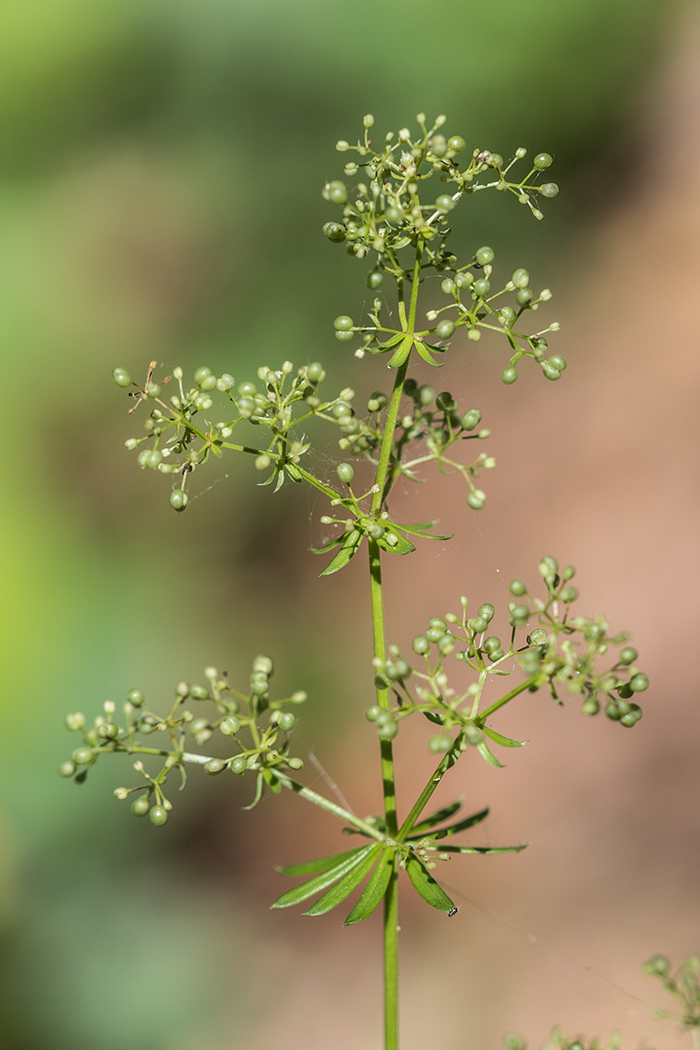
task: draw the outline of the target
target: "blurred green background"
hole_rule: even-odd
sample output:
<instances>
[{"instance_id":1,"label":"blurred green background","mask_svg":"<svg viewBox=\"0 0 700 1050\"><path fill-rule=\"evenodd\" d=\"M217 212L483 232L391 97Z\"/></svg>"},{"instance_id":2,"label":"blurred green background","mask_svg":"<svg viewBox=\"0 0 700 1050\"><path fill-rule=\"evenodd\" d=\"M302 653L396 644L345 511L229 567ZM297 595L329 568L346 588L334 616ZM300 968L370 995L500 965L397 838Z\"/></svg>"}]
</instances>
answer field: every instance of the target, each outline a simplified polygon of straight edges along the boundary
<instances>
[{"instance_id":1,"label":"blurred green background","mask_svg":"<svg viewBox=\"0 0 700 1050\"><path fill-rule=\"evenodd\" d=\"M518 146L553 152L562 194L539 225L500 198L474 208L469 241L497 243L503 257L543 269L550 284L562 257L573 254L581 230L617 200L635 170L635 103L665 52L683 6L673 0L463 0L458 5L410 0L295 0L5 0L0 7L0 321L5 445L0 525L2 714L0 815L3 973L2 1050L160 1050L167 1047L263 1046L258 1014L268 1009L265 983L247 961L266 898L255 897L259 844L270 863L283 855L288 803L241 818L246 788L196 780L162 833L132 819L110 793L129 768L97 770L83 789L58 781L54 770L74 746L61 724L66 709L88 713L137 684L154 697L213 662L245 675L257 650L274 652L281 682L324 698L309 746L332 749L329 732L349 733L357 660L346 624L357 596L322 598L314 579L319 567L305 551L312 536L306 495L257 489L250 464L230 461L184 516L171 513L166 479L140 473L122 443L139 428L109 376L116 363L141 376L150 360L252 376L258 364L321 359L333 384L351 380L352 359L332 338L329 321L364 296L363 269L319 235L329 214L319 189L342 169L333 142L357 134L363 112L373 112L380 131L441 111L472 145L508 154ZM232 845L222 853L222 825Z\"/></svg>"}]
</instances>

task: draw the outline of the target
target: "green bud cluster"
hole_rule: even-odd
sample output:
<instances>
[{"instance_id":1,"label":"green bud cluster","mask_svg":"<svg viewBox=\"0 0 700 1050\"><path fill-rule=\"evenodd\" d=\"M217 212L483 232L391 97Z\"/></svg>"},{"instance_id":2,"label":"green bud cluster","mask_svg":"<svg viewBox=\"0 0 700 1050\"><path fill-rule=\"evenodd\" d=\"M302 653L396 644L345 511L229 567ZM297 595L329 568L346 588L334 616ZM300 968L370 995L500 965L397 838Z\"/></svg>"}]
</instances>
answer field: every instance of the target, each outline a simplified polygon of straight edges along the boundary
<instances>
[{"instance_id":1,"label":"green bud cluster","mask_svg":"<svg viewBox=\"0 0 700 1050\"><path fill-rule=\"evenodd\" d=\"M136 793L131 805L131 812L138 817L148 815L155 826L166 824L172 804L165 792L166 781L173 770L178 769L184 787L187 764L201 765L208 775L216 775L228 769L239 775L251 771L256 774L257 784L253 805L259 800L265 782L275 793L281 789L274 771L299 770L304 761L289 755L290 735L296 724L296 716L287 707L305 702L307 693L297 692L283 699L270 699L270 680L274 671L273 660L267 656L259 656L254 660L248 691L237 690L230 685L226 671L221 674L212 666L204 670L206 685L180 682L175 689L174 701L167 714L157 714L147 706L144 693L138 689L129 690L124 704L122 725L115 721L115 704L108 700L104 706L105 714L98 716L90 727L82 713L71 713L65 717L66 729L81 733L82 742L59 768L59 775L82 783L98 758L106 754L126 753L137 757L134 767L144 782L131 788L116 788L114 795L123 800ZM221 745L229 741L236 745L236 752L225 757L208 756L192 750L193 742L199 748L213 738ZM190 705L204 703L210 705L210 713L195 717ZM150 772L144 766L143 758L159 767Z\"/></svg>"}]
</instances>

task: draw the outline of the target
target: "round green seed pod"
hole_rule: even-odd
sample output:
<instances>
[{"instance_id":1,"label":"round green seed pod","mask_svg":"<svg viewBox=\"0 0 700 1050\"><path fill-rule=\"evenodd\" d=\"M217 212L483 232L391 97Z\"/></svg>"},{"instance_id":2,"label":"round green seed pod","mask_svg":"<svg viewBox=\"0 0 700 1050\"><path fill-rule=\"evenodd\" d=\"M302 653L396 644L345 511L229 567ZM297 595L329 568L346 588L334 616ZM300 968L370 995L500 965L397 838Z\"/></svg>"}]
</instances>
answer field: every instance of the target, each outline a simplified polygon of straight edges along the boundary
<instances>
[{"instance_id":1,"label":"round green seed pod","mask_svg":"<svg viewBox=\"0 0 700 1050\"><path fill-rule=\"evenodd\" d=\"M428 748L430 752L434 754L445 753L451 748L453 741L448 735L442 734L431 737L428 742Z\"/></svg>"},{"instance_id":2,"label":"round green seed pod","mask_svg":"<svg viewBox=\"0 0 700 1050\"><path fill-rule=\"evenodd\" d=\"M444 214L450 211L455 207L455 203L450 195L444 194L438 197L436 201L436 209Z\"/></svg>"},{"instance_id":3,"label":"round green seed pod","mask_svg":"<svg viewBox=\"0 0 700 1050\"><path fill-rule=\"evenodd\" d=\"M565 358L560 355L553 355L548 359L548 363L562 373L567 367L567 363Z\"/></svg>"},{"instance_id":4,"label":"round green seed pod","mask_svg":"<svg viewBox=\"0 0 700 1050\"><path fill-rule=\"evenodd\" d=\"M487 246L482 246L475 254L475 260L479 266L485 266L490 264L494 261L495 254L492 248Z\"/></svg>"},{"instance_id":5,"label":"round green seed pod","mask_svg":"<svg viewBox=\"0 0 700 1050\"><path fill-rule=\"evenodd\" d=\"M488 622L492 620L495 614L495 607L490 603L484 603L479 607L478 616L484 619Z\"/></svg>"},{"instance_id":6,"label":"round green seed pod","mask_svg":"<svg viewBox=\"0 0 700 1050\"><path fill-rule=\"evenodd\" d=\"M386 208L384 217L387 222L393 225L397 225L403 222L405 216L402 210L394 206L391 205Z\"/></svg>"},{"instance_id":7,"label":"round green seed pod","mask_svg":"<svg viewBox=\"0 0 700 1050\"><path fill-rule=\"evenodd\" d=\"M67 729L71 731L76 731L81 729L85 724L86 720L84 715L79 712L67 714L64 719L64 723Z\"/></svg>"},{"instance_id":8,"label":"round green seed pod","mask_svg":"<svg viewBox=\"0 0 700 1050\"><path fill-rule=\"evenodd\" d=\"M422 385L419 390L419 398L421 405L426 406L430 405L435 400L436 394L434 388L428 385Z\"/></svg>"},{"instance_id":9,"label":"round green seed pod","mask_svg":"<svg viewBox=\"0 0 700 1050\"><path fill-rule=\"evenodd\" d=\"M235 735L240 729L240 723L238 719L232 716L227 716L222 722L219 728L223 735Z\"/></svg>"},{"instance_id":10,"label":"round green seed pod","mask_svg":"<svg viewBox=\"0 0 700 1050\"><path fill-rule=\"evenodd\" d=\"M501 373L501 380L504 384L509 385L513 384L518 379L518 373L515 367L510 366Z\"/></svg>"},{"instance_id":11,"label":"round green seed pod","mask_svg":"<svg viewBox=\"0 0 700 1050\"><path fill-rule=\"evenodd\" d=\"M193 700L201 701L209 699L209 691L206 687L196 684L190 687L189 693Z\"/></svg>"},{"instance_id":12,"label":"round green seed pod","mask_svg":"<svg viewBox=\"0 0 700 1050\"><path fill-rule=\"evenodd\" d=\"M479 617L471 618L467 621L467 625L470 630L476 633L482 633L488 628L488 622L485 618L478 616Z\"/></svg>"},{"instance_id":13,"label":"round green seed pod","mask_svg":"<svg viewBox=\"0 0 700 1050\"><path fill-rule=\"evenodd\" d=\"M131 385L132 380L129 374L125 369L117 367L113 370L112 375L115 382L119 387L125 388Z\"/></svg>"},{"instance_id":14,"label":"round green seed pod","mask_svg":"<svg viewBox=\"0 0 700 1050\"><path fill-rule=\"evenodd\" d=\"M581 711L584 715L591 716L595 716L600 710L600 704L598 700L594 698L588 698L582 705Z\"/></svg>"},{"instance_id":15,"label":"round green seed pod","mask_svg":"<svg viewBox=\"0 0 700 1050\"><path fill-rule=\"evenodd\" d=\"M91 764L94 758L94 753L92 749L88 747L80 747L73 752L71 757L73 762L77 765L84 765Z\"/></svg>"},{"instance_id":16,"label":"round green seed pod","mask_svg":"<svg viewBox=\"0 0 700 1050\"><path fill-rule=\"evenodd\" d=\"M201 366L194 371L194 380L197 385L201 387L204 381L211 376L211 369L206 366Z\"/></svg>"},{"instance_id":17,"label":"round green seed pod","mask_svg":"<svg viewBox=\"0 0 700 1050\"><path fill-rule=\"evenodd\" d=\"M616 721L620 721L621 713L617 705L613 702L609 702L605 708L605 713L607 717L611 720Z\"/></svg>"},{"instance_id":18,"label":"round green seed pod","mask_svg":"<svg viewBox=\"0 0 700 1050\"><path fill-rule=\"evenodd\" d=\"M555 381L561 378L561 372L550 364L549 362L544 362L542 366L543 375L550 381Z\"/></svg>"},{"instance_id":19,"label":"round green seed pod","mask_svg":"<svg viewBox=\"0 0 700 1050\"><path fill-rule=\"evenodd\" d=\"M473 431L480 422L482 418L482 414L480 410L476 408L470 408L461 418L461 425L465 431Z\"/></svg>"},{"instance_id":20,"label":"round green seed pod","mask_svg":"<svg viewBox=\"0 0 700 1050\"><path fill-rule=\"evenodd\" d=\"M176 511L180 512L184 510L188 502L188 495L182 490L176 490L171 493L169 500L170 504Z\"/></svg>"},{"instance_id":21,"label":"round green seed pod","mask_svg":"<svg viewBox=\"0 0 700 1050\"><path fill-rule=\"evenodd\" d=\"M339 463L336 469L337 474L341 482L349 485L352 481L354 477L354 469L350 463L344 463Z\"/></svg>"},{"instance_id":22,"label":"round green seed pod","mask_svg":"<svg viewBox=\"0 0 700 1050\"><path fill-rule=\"evenodd\" d=\"M455 284L453 280L449 278L444 278L441 283L441 289L444 294L449 295L453 294L455 291Z\"/></svg>"},{"instance_id":23,"label":"round green seed pod","mask_svg":"<svg viewBox=\"0 0 700 1050\"><path fill-rule=\"evenodd\" d=\"M379 726L394 722L395 720L393 713L389 710L385 708L380 708L374 719L375 723Z\"/></svg>"},{"instance_id":24,"label":"round green seed pod","mask_svg":"<svg viewBox=\"0 0 700 1050\"><path fill-rule=\"evenodd\" d=\"M415 653L419 655L426 655L430 649L430 644L428 638L423 635L418 635L413 638L412 644L412 648Z\"/></svg>"},{"instance_id":25,"label":"round green seed pod","mask_svg":"<svg viewBox=\"0 0 700 1050\"><path fill-rule=\"evenodd\" d=\"M352 330L354 323L351 317L344 315L340 315L333 321L334 328L338 331L347 331Z\"/></svg>"},{"instance_id":26,"label":"round green seed pod","mask_svg":"<svg viewBox=\"0 0 700 1050\"><path fill-rule=\"evenodd\" d=\"M347 193L347 189L344 183L338 180L334 180L327 185L327 199L332 203L342 205L346 203L348 198Z\"/></svg>"},{"instance_id":27,"label":"round green seed pod","mask_svg":"<svg viewBox=\"0 0 700 1050\"><path fill-rule=\"evenodd\" d=\"M547 168L552 164L553 160L552 156L545 152L535 155L533 162L533 166L539 170L543 170Z\"/></svg>"},{"instance_id":28,"label":"round green seed pod","mask_svg":"<svg viewBox=\"0 0 700 1050\"><path fill-rule=\"evenodd\" d=\"M528 288L521 288L516 294L516 301L520 307L526 307L532 300L534 296L532 290Z\"/></svg>"},{"instance_id":29,"label":"round green seed pod","mask_svg":"<svg viewBox=\"0 0 700 1050\"><path fill-rule=\"evenodd\" d=\"M487 653L491 654L501 647L501 640L496 636L489 636L484 641L482 647Z\"/></svg>"},{"instance_id":30,"label":"round green seed pod","mask_svg":"<svg viewBox=\"0 0 700 1050\"><path fill-rule=\"evenodd\" d=\"M490 290L490 281L486 278L480 278L475 280L472 287L477 296L482 297L486 296Z\"/></svg>"},{"instance_id":31,"label":"round green seed pod","mask_svg":"<svg viewBox=\"0 0 700 1050\"><path fill-rule=\"evenodd\" d=\"M628 728L630 728L634 726L638 720L636 716L633 712L629 712L622 715L619 720L620 724Z\"/></svg>"},{"instance_id":32,"label":"round green seed pod","mask_svg":"<svg viewBox=\"0 0 700 1050\"><path fill-rule=\"evenodd\" d=\"M512 626L524 626L527 622L530 616L530 611L528 607L524 605L515 605L510 614L510 622Z\"/></svg>"},{"instance_id":33,"label":"round green seed pod","mask_svg":"<svg viewBox=\"0 0 700 1050\"><path fill-rule=\"evenodd\" d=\"M559 188L557 184L552 182L542 184L538 188L539 192L545 197L552 198L559 194Z\"/></svg>"},{"instance_id":34,"label":"round green seed pod","mask_svg":"<svg viewBox=\"0 0 700 1050\"><path fill-rule=\"evenodd\" d=\"M562 590L560 597L567 604L572 602L579 597L579 592L577 588L573 586L568 586Z\"/></svg>"},{"instance_id":35,"label":"round green seed pod","mask_svg":"<svg viewBox=\"0 0 700 1050\"><path fill-rule=\"evenodd\" d=\"M512 594L517 597L524 595L527 591L527 587L523 580L515 579L509 583L509 589Z\"/></svg>"},{"instance_id":36,"label":"round green seed pod","mask_svg":"<svg viewBox=\"0 0 700 1050\"><path fill-rule=\"evenodd\" d=\"M150 805L148 795L143 795L136 798L131 805L131 812L138 817L144 817L149 811Z\"/></svg>"},{"instance_id":37,"label":"round green seed pod","mask_svg":"<svg viewBox=\"0 0 700 1050\"><path fill-rule=\"evenodd\" d=\"M317 362L313 362L307 366L307 378L311 383L316 384L322 381L325 377L326 373L321 364Z\"/></svg>"},{"instance_id":38,"label":"round green seed pod","mask_svg":"<svg viewBox=\"0 0 700 1050\"><path fill-rule=\"evenodd\" d=\"M527 288L530 278L529 272L524 268L517 268L512 275L511 280L514 286L519 289Z\"/></svg>"},{"instance_id":39,"label":"round green seed pod","mask_svg":"<svg viewBox=\"0 0 700 1050\"><path fill-rule=\"evenodd\" d=\"M449 138L447 144L449 150L455 154L463 151L466 147L466 141L461 135L454 135Z\"/></svg>"},{"instance_id":40,"label":"round green seed pod","mask_svg":"<svg viewBox=\"0 0 700 1050\"><path fill-rule=\"evenodd\" d=\"M339 243L344 241L346 238L346 229L343 225L336 222L327 222L323 225L322 232L330 241Z\"/></svg>"},{"instance_id":41,"label":"round green seed pod","mask_svg":"<svg viewBox=\"0 0 700 1050\"><path fill-rule=\"evenodd\" d=\"M163 826L167 821L168 817L168 813L164 806L159 805L155 805L150 808L149 815L151 821L154 826Z\"/></svg>"},{"instance_id":42,"label":"round green seed pod","mask_svg":"<svg viewBox=\"0 0 700 1050\"><path fill-rule=\"evenodd\" d=\"M376 705L373 705L366 710L365 715L366 719L371 722L376 722L377 718L381 713L383 709Z\"/></svg>"},{"instance_id":43,"label":"round green seed pod","mask_svg":"<svg viewBox=\"0 0 700 1050\"><path fill-rule=\"evenodd\" d=\"M394 739L398 732L398 724L394 721L383 724L379 726L378 731L379 739L387 741Z\"/></svg>"},{"instance_id":44,"label":"round green seed pod","mask_svg":"<svg viewBox=\"0 0 700 1050\"><path fill-rule=\"evenodd\" d=\"M159 397L161 390L160 385L153 382L147 383L146 391L148 398L155 399Z\"/></svg>"},{"instance_id":45,"label":"round green seed pod","mask_svg":"<svg viewBox=\"0 0 700 1050\"><path fill-rule=\"evenodd\" d=\"M619 663L626 665L633 664L638 658L638 651L632 647L627 647L622 649L618 658Z\"/></svg>"},{"instance_id":46,"label":"round green seed pod","mask_svg":"<svg viewBox=\"0 0 700 1050\"><path fill-rule=\"evenodd\" d=\"M629 684L631 689L635 692L641 692L646 690L649 685L649 680L646 674L642 673L638 673L632 677Z\"/></svg>"},{"instance_id":47,"label":"round green seed pod","mask_svg":"<svg viewBox=\"0 0 700 1050\"><path fill-rule=\"evenodd\" d=\"M382 287L384 279L383 274L379 271L370 271L365 282L367 287L373 290L377 290Z\"/></svg>"},{"instance_id":48,"label":"round green seed pod","mask_svg":"<svg viewBox=\"0 0 700 1050\"><path fill-rule=\"evenodd\" d=\"M471 491L467 497L466 503L473 509L476 510L482 509L485 503L485 494L480 490Z\"/></svg>"},{"instance_id":49,"label":"round green seed pod","mask_svg":"<svg viewBox=\"0 0 700 1050\"><path fill-rule=\"evenodd\" d=\"M117 737L119 732L119 729L117 725L113 723L107 723L99 727L98 734L102 739L113 739Z\"/></svg>"},{"instance_id":50,"label":"round green seed pod","mask_svg":"<svg viewBox=\"0 0 700 1050\"><path fill-rule=\"evenodd\" d=\"M76 764L72 761L66 761L59 766L58 771L59 776L63 778L69 778L73 776L76 771Z\"/></svg>"},{"instance_id":51,"label":"round green seed pod","mask_svg":"<svg viewBox=\"0 0 700 1050\"><path fill-rule=\"evenodd\" d=\"M222 772L225 768L225 764L221 759L213 758L204 765L205 772L210 775L216 775Z\"/></svg>"},{"instance_id":52,"label":"round green seed pod","mask_svg":"<svg viewBox=\"0 0 700 1050\"><path fill-rule=\"evenodd\" d=\"M440 339L449 339L454 333L456 327L454 321L447 319L443 319L438 323L435 335Z\"/></svg>"},{"instance_id":53,"label":"round green seed pod","mask_svg":"<svg viewBox=\"0 0 700 1050\"><path fill-rule=\"evenodd\" d=\"M340 341L350 341L354 338L355 334L353 331L342 331L335 331L335 337Z\"/></svg>"},{"instance_id":54,"label":"round green seed pod","mask_svg":"<svg viewBox=\"0 0 700 1050\"><path fill-rule=\"evenodd\" d=\"M279 717L277 723L280 729L286 732L290 732L294 727L296 723L296 719L293 713L289 712L282 712Z\"/></svg>"},{"instance_id":55,"label":"round green seed pod","mask_svg":"<svg viewBox=\"0 0 700 1050\"><path fill-rule=\"evenodd\" d=\"M645 972L651 976L666 976L669 972L671 968L670 960L665 955L655 955L645 963L644 968Z\"/></svg>"},{"instance_id":56,"label":"round green seed pod","mask_svg":"<svg viewBox=\"0 0 700 1050\"><path fill-rule=\"evenodd\" d=\"M245 773L247 766L247 758L243 755L237 755L231 760L230 765L231 771L237 775L241 775Z\"/></svg>"}]
</instances>

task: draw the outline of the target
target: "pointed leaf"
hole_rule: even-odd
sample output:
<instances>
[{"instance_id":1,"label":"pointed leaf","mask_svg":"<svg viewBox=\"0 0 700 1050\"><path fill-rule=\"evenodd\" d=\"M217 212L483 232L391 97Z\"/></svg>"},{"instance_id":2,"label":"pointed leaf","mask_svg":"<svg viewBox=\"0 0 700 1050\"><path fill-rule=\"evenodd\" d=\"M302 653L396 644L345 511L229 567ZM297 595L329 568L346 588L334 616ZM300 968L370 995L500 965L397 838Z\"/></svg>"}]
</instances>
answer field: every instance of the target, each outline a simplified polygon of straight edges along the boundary
<instances>
[{"instance_id":1,"label":"pointed leaf","mask_svg":"<svg viewBox=\"0 0 700 1050\"><path fill-rule=\"evenodd\" d=\"M446 541L452 538L454 534L446 535L438 535L428 531L437 523L435 522L424 524L420 524L408 525L396 523L395 527L406 533L423 537Z\"/></svg>"},{"instance_id":2,"label":"pointed leaf","mask_svg":"<svg viewBox=\"0 0 700 1050\"><path fill-rule=\"evenodd\" d=\"M320 575L329 575L343 568L352 558L357 551L362 539L362 533L353 528L343 539L341 548L329 564Z\"/></svg>"},{"instance_id":3,"label":"pointed leaf","mask_svg":"<svg viewBox=\"0 0 700 1050\"><path fill-rule=\"evenodd\" d=\"M390 544L387 538L388 532L382 537L376 541L379 547L388 552L403 555L411 553L416 549L414 545L397 531L390 533L396 538L396 542Z\"/></svg>"},{"instance_id":4,"label":"pointed leaf","mask_svg":"<svg viewBox=\"0 0 700 1050\"><path fill-rule=\"evenodd\" d=\"M394 850L385 850L380 857L376 867L366 887L354 907L345 920L344 925L347 926L364 920L374 911L386 893L394 868L396 854Z\"/></svg>"},{"instance_id":5,"label":"pointed leaf","mask_svg":"<svg viewBox=\"0 0 700 1050\"><path fill-rule=\"evenodd\" d=\"M311 916L324 914L338 906L364 879L369 873L383 848L380 843L369 847L369 850L360 862L348 871L339 882L329 890L304 914Z\"/></svg>"},{"instance_id":6,"label":"pointed leaf","mask_svg":"<svg viewBox=\"0 0 700 1050\"><path fill-rule=\"evenodd\" d=\"M475 826L486 818L489 813L489 807L488 807L450 826L429 833L429 837L435 840L439 840ZM426 837L426 835L417 835L411 834L410 839L417 838Z\"/></svg>"},{"instance_id":7,"label":"pointed leaf","mask_svg":"<svg viewBox=\"0 0 700 1050\"><path fill-rule=\"evenodd\" d=\"M268 769L262 771L264 779L274 794L279 794L281 790L281 784L271 773Z\"/></svg>"},{"instance_id":8,"label":"pointed leaf","mask_svg":"<svg viewBox=\"0 0 700 1050\"><path fill-rule=\"evenodd\" d=\"M463 803L463 799L459 799L454 802L444 807L425 818L415 825L411 834L414 835L448 819L462 807Z\"/></svg>"},{"instance_id":9,"label":"pointed leaf","mask_svg":"<svg viewBox=\"0 0 700 1050\"><path fill-rule=\"evenodd\" d=\"M416 341L415 345L418 352L422 359L426 361L429 364L435 367L442 367L443 363L434 360L425 344L420 341Z\"/></svg>"},{"instance_id":10,"label":"pointed leaf","mask_svg":"<svg viewBox=\"0 0 700 1050\"><path fill-rule=\"evenodd\" d=\"M424 900L433 907L442 911L448 912L454 907L454 903L439 885L422 862L413 854L406 861L406 870L415 889Z\"/></svg>"},{"instance_id":11,"label":"pointed leaf","mask_svg":"<svg viewBox=\"0 0 700 1050\"><path fill-rule=\"evenodd\" d=\"M484 855L495 854L500 854L510 852L518 852L526 848L528 843L515 846L503 847L472 847L452 846L446 845L435 848L440 852L445 852L465 854L480 854Z\"/></svg>"},{"instance_id":12,"label":"pointed leaf","mask_svg":"<svg viewBox=\"0 0 700 1050\"><path fill-rule=\"evenodd\" d=\"M394 347L405 338L404 333L400 333L393 336L390 339L383 342L378 341L376 347L372 348L370 352L385 352Z\"/></svg>"},{"instance_id":13,"label":"pointed leaf","mask_svg":"<svg viewBox=\"0 0 700 1050\"><path fill-rule=\"evenodd\" d=\"M277 474L277 480L274 491L276 493L281 488L283 484L285 479L285 475L284 471L280 469Z\"/></svg>"},{"instance_id":14,"label":"pointed leaf","mask_svg":"<svg viewBox=\"0 0 700 1050\"><path fill-rule=\"evenodd\" d=\"M504 768L503 764L498 761L498 760L489 749L487 745L483 741L477 745L477 749L483 758L491 765L498 768Z\"/></svg>"},{"instance_id":15,"label":"pointed leaf","mask_svg":"<svg viewBox=\"0 0 700 1050\"><path fill-rule=\"evenodd\" d=\"M299 903L318 893L321 893L338 880L363 859L367 852L374 848L371 844L352 852L353 854L332 867L281 895L271 906L271 908L279 908L291 906Z\"/></svg>"},{"instance_id":16,"label":"pointed leaf","mask_svg":"<svg viewBox=\"0 0 700 1050\"><path fill-rule=\"evenodd\" d=\"M256 788L255 795L252 802L247 806L243 807L244 810L252 810L259 802L262 796L264 782L262 773L258 773L256 783Z\"/></svg>"},{"instance_id":17,"label":"pointed leaf","mask_svg":"<svg viewBox=\"0 0 700 1050\"><path fill-rule=\"evenodd\" d=\"M389 361L387 367L398 367L404 363L409 355L414 342L412 336L405 336Z\"/></svg>"},{"instance_id":18,"label":"pointed leaf","mask_svg":"<svg viewBox=\"0 0 700 1050\"><path fill-rule=\"evenodd\" d=\"M484 733L492 740L501 746L509 748L521 747L525 745L528 741L519 741L506 737L489 727L482 725L481 728Z\"/></svg>"},{"instance_id":19,"label":"pointed leaf","mask_svg":"<svg viewBox=\"0 0 700 1050\"><path fill-rule=\"evenodd\" d=\"M343 539L343 535L331 540L317 548L311 547L309 551L316 554L325 554L341 543Z\"/></svg>"},{"instance_id":20,"label":"pointed leaf","mask_svg":"<svg viewBox=\"0 0 700 1050\"><path fill-rule=\"evenodd\" d=\"M292 481L296 483L300 483L303 479L301 474L295 464L291 463L285 463L284 468L288 476Z\"/></svg>"},{"instance_id":21,"label":"pointed leaf","mask_svg":"<svg viewBox=\"0 0 700 1050\"><path fill-rule=\"evenodd\" d=\"M322 858L276 868L279 873L286 876L299 876L313 873L325 870L346 859L355 854L365 847L355 847L354 849L341 852L337 854Z\"/></svg>"}]
</instances>

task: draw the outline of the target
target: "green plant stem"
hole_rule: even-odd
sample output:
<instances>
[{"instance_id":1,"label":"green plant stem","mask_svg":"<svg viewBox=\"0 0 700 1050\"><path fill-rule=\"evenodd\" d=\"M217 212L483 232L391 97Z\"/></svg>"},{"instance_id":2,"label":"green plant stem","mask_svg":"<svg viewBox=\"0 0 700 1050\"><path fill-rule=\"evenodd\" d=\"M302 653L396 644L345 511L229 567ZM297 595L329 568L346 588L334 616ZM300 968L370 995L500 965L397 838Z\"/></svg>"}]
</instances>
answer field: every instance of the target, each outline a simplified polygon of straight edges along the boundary
<instances>
[{"instance_id":1,"label":"green plant stem","mask_svg":"<svg viewBox=\"0 0 700 1050\"><path fill-rule=\"evenodd\" d=\"M385 1050L398 1050L398 1028L399 1024L398 1009L398 852L394 858L394 867L384 901L384 991L385 1013Z\"/></svg>"},{"instance_id":2,"label":"green plant stem","mask_svg":"<svg viewBox=\"0 0 700 1050\"><path fill-rule=\"evenodd\" d=\"M544 678L540 672L522 682L521 684L506 694L484 711L478 714L478 720L481 724L494 712L509 702L521 693L528 689L535 684L543 684Z\"/></svg>"}]
</instances>

